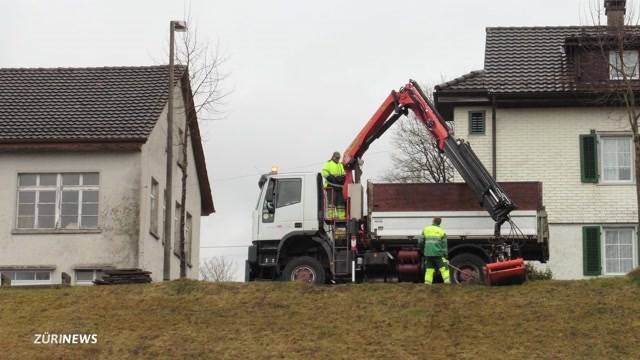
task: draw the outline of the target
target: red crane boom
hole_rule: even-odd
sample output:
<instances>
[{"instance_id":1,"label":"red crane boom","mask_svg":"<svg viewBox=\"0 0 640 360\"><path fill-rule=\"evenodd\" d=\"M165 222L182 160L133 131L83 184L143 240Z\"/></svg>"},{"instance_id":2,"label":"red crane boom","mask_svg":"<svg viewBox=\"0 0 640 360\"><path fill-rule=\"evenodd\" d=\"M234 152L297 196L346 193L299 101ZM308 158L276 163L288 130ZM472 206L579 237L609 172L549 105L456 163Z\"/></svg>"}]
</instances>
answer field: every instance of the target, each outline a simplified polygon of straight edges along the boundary
<instances>
[{"instance_id":1,"label":"red crane boom","mask_svg":"<svg viewBox=\"0 0 640 360\"><path fill-rule=\"evenodd\" d=\"M479 203L487 210L496 223L496 236L500 236L500 228L503 223L509 220L509 214L516 206L489 173L466 142L454 139L451 135L449 128L415 81L411 80L398 91L392 91L375 113L344 152L343 159L346 175L343 190L344 197L348 198L348 184L360 182L360 160L371 144L389 129L401 115L407 115L410 109L426 127L436 142L437 148L444 153L464 180L478 196Z\"/></svg>"}]
</instances>

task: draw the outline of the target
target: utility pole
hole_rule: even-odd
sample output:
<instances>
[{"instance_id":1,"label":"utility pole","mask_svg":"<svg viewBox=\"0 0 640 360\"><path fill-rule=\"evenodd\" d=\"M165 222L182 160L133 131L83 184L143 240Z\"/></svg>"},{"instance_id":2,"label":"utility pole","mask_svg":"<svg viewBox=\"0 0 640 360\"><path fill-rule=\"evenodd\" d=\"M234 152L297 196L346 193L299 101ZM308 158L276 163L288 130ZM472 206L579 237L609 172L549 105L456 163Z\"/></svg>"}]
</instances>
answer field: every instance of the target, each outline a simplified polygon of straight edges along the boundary
<instances>
[{"instance_id":1,"label":"utility pole","mask_svg":"<svg viewBox=\"0 0 640 360\"><path fill-rule=\"evenodd\" d=\"M174 65L175 31L186 31L186 23L183 21L170 21L170 38L169 61L168 98L167 125L166 154L166 182L164 194L165 206L163 237L164 243L163 280L170 280L171 271L170 267L171 263L171 238L173 201L172 197L173 193L173 119L174 112L173 110L174 79Z\"/></svg>"}]
</instances>

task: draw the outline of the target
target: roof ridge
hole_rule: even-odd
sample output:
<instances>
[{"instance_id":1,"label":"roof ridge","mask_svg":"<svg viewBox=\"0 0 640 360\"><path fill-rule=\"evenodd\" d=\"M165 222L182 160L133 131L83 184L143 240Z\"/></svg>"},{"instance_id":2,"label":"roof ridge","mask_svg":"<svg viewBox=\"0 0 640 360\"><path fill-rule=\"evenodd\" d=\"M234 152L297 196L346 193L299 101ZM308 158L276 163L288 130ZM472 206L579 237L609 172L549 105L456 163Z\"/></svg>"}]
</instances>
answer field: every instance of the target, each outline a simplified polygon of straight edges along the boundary
<instances>
[{"instance_id":1,"label":"roof ridge","mask_svg":"<svg viewBox=\"0 0 640 360\"><path fill-rule=\"evenodd\" d=\"M474 70L453 79L443 83L439 84L437 84L434 88L437 90L457 84L461 82L485 73L485 69L482 69L478 70Z\"/></svg>"}]
</instances>

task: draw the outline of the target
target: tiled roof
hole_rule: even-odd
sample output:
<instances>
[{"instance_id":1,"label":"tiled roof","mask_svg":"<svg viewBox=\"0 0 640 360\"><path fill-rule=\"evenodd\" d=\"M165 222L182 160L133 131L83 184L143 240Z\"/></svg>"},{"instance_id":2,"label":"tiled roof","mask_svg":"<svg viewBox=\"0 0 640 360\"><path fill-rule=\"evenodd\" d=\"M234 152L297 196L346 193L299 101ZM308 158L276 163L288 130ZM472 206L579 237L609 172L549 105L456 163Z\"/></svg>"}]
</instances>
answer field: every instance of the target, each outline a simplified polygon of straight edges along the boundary
<instances>
[{"instance_id":1,"label":"tiled roof","mask_svg":"<svg viewBox=\"0 0 640 360\"><path fill-rule=\"evenodd\" d=\"M142 67L51 68L28 68L0 69L0 142L94 142L145 141L153 128L167 100L168 66L148 66ZM182 78L185 67L177 66L176 79Z\"/></svg>"},{"instance_id":2,"label":"tiled roof","mask_svg":"<svg viewBox=\"0 0 640 360\"><path fill-rule=\"evenodd\" d=\"M436 91L461 90L471 90L481 88L498 93L537 92L556 92L573 91L575 87L574 80L567 65L567 60L564 48L565 40L569 37L580 37L603 34L607 27L585 26L560 26L558 27L490 27L486 29L486 37L484 71L471 73L446 83L436 86ZM640 28L632 26L631 30L640 34Z\"/></svg>"}]
</instances>

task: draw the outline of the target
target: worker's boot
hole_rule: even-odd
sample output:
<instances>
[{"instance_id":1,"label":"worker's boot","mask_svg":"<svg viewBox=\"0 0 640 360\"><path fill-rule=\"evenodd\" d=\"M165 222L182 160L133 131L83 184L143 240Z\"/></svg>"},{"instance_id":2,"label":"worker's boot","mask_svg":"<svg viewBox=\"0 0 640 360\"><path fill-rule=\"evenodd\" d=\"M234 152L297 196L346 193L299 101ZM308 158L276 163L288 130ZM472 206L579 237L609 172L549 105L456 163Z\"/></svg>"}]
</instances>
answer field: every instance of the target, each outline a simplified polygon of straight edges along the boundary
<instances>
[{"instance_id":1,"label":"worker's boot","mask_svg":"<svg viewBox=\"0 0 640 360\"><path fill-rule=\"evenodd\" d=\"M450 273L447 266L444 266L439 269L439 270L442 277L444 283L446 284L450 284Z\"/></svg>"},{"instance_id":2,"label":"worker's boot","mask_svg":"<svg viewBox=\"0 0 640 360\"><path fill-rule=\"evenodd\" d=\"M435 271L433 268L427 268L425 272L425 274L424 283L427 285L432 285Z\"/></svg>"}]
</instances>

